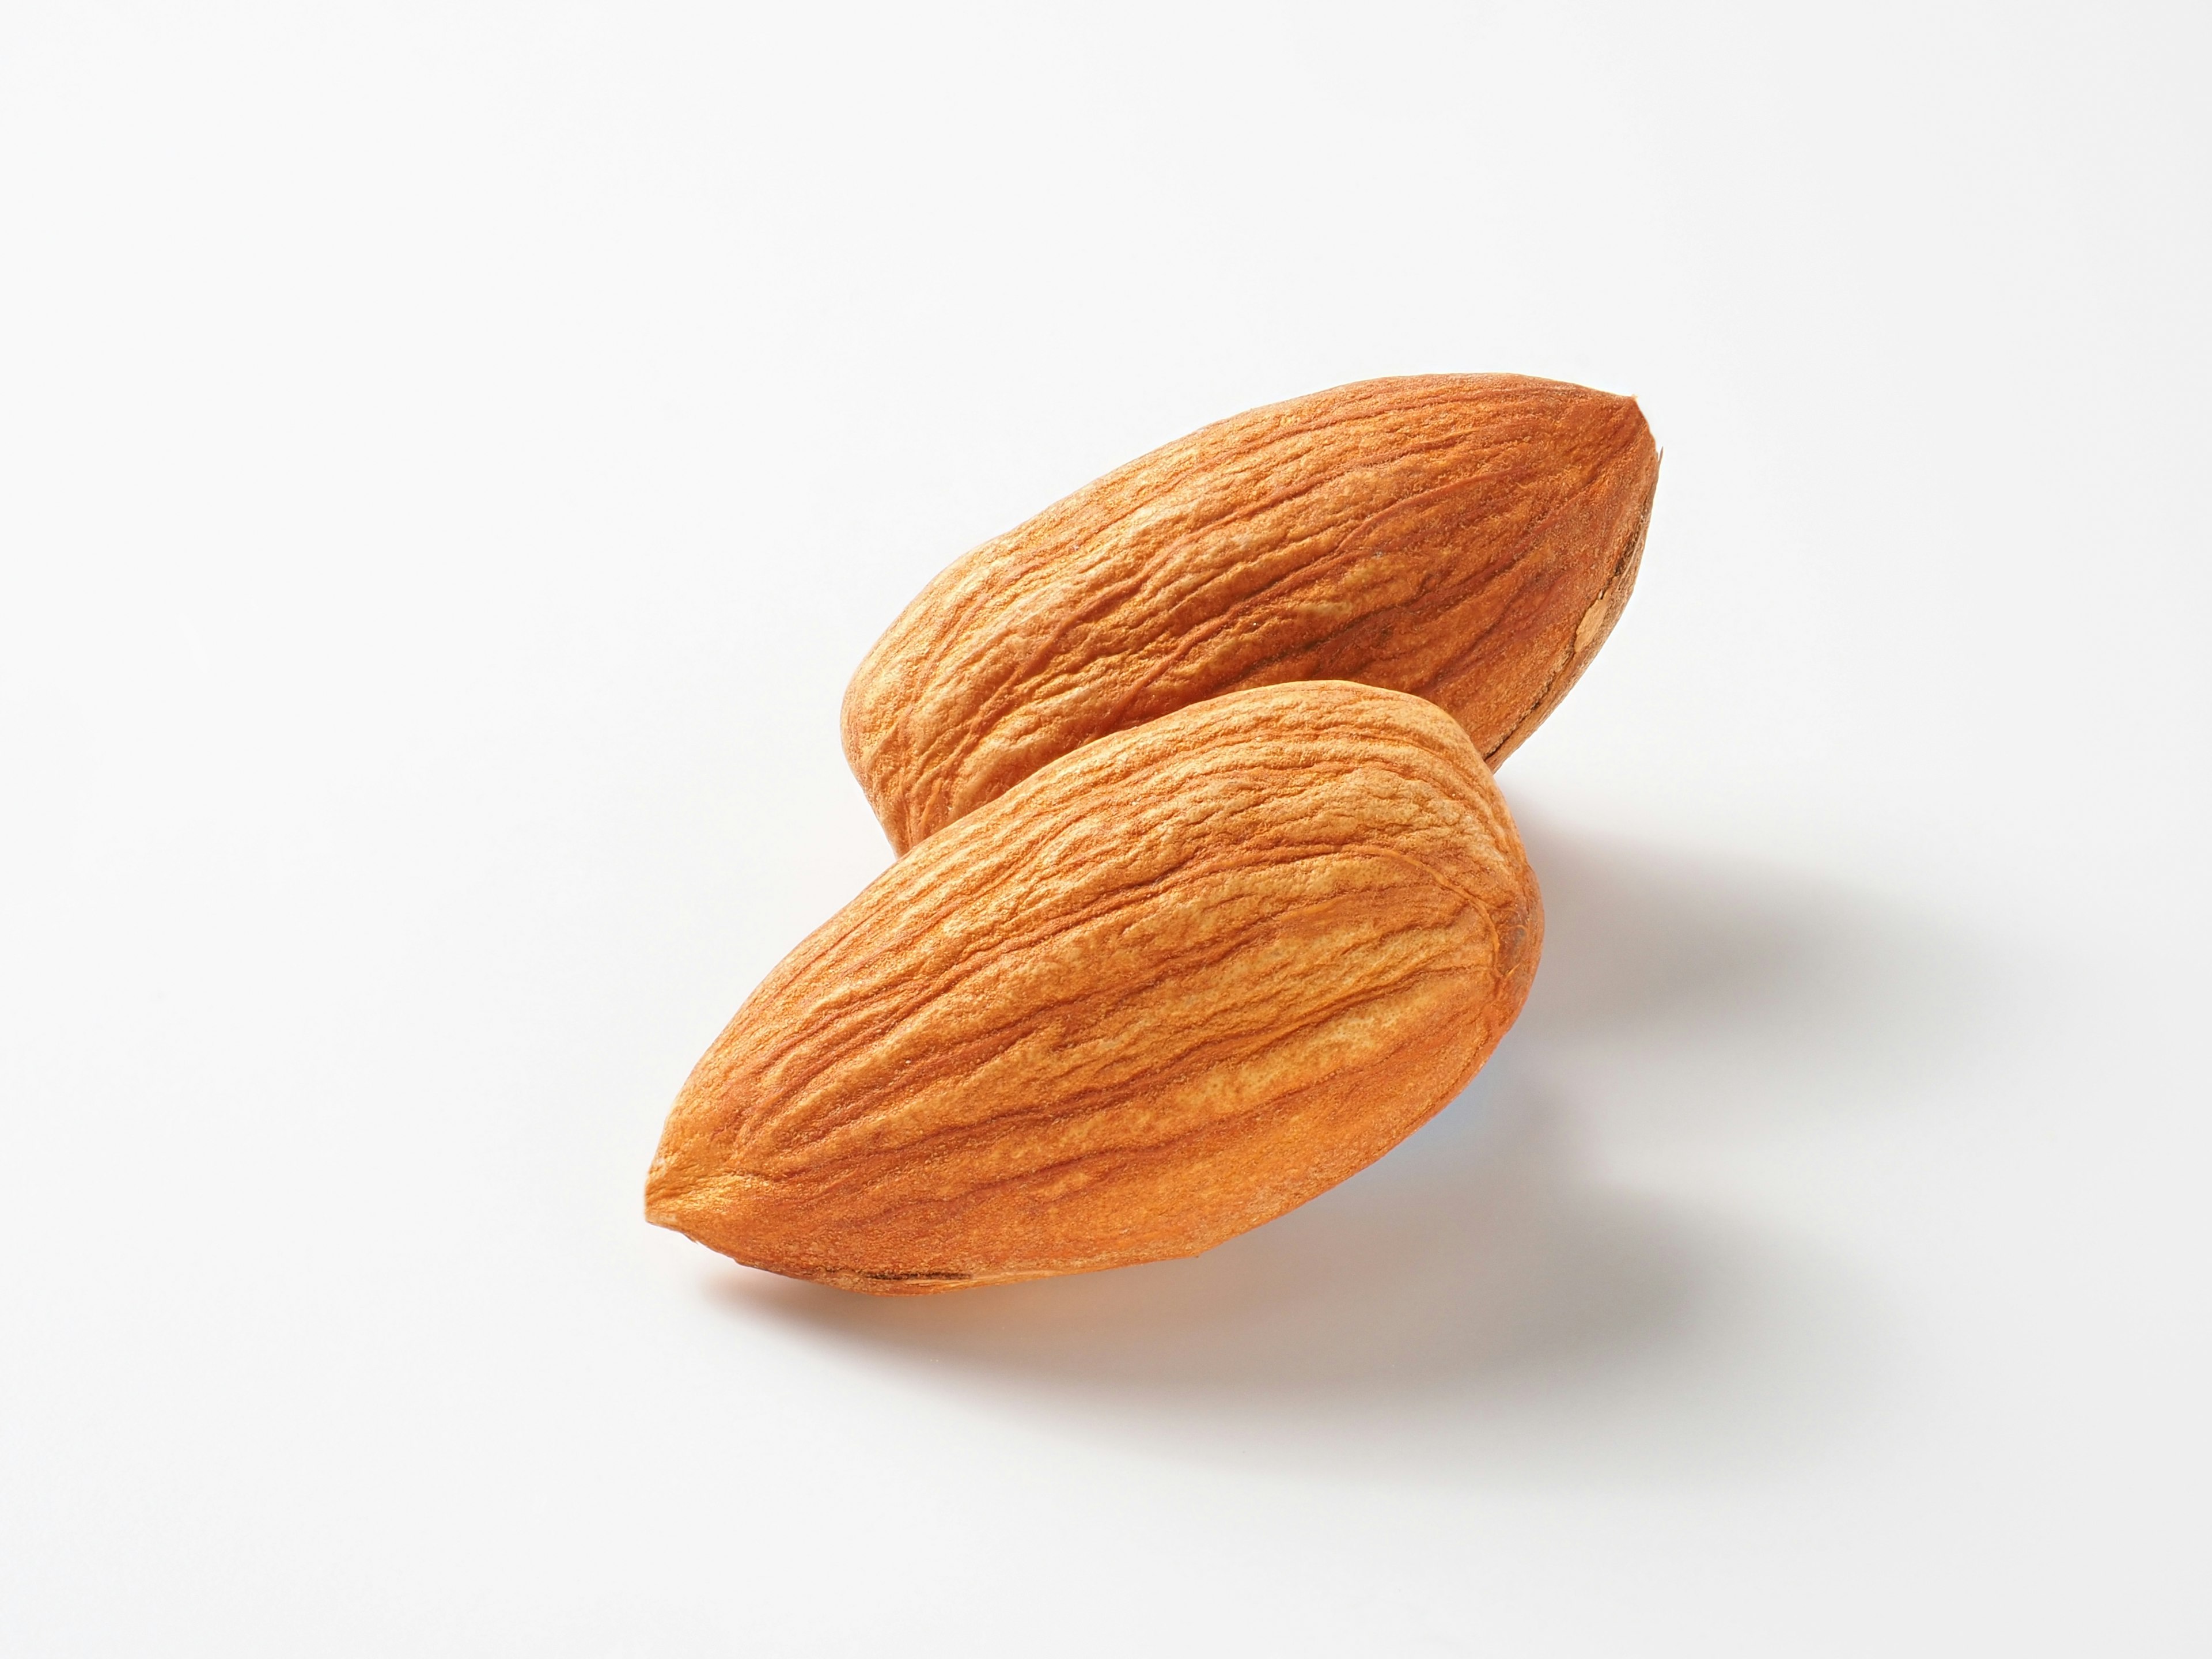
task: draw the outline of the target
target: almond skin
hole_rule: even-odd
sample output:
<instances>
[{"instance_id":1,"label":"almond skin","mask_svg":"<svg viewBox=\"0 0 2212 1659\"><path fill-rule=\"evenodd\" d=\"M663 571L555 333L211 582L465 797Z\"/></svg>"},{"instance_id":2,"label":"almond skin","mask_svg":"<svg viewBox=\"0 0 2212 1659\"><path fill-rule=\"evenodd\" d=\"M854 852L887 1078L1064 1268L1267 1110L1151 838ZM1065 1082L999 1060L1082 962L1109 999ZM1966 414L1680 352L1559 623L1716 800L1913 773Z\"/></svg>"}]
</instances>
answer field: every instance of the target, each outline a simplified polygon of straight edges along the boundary
<instances>
[{"instance_id":1,"label":"almond skin","mask_svg":"<svg viewBox=\"0 0 2212 1659\"><path fill-rule=\"evenodd\" d=\"M1471 1079L1519 1012L1537 963L1542 927L1538 889L1496 785L1465 732L1431 703L1341 681L1245 690L1193 705L1054 761L907 854L770 972L695 1069L673 1108L647 1182L647 1216L745 1264L860 1291L907 1295L1192 1255L1291 1209L1368 1164L1437 1111Z\"/></svg>"},{"instance_id":2,"label":"almond skin","mask_svg":"<svg viewBox=\"0 0 2212 1659\"><path fill-rule=\"evenodd\" d=\"M1557 382L1502 374L1373 380L1261 409L1212 425L1121 468L957 561L929 584L874 647L849 684L842 720L847 757L896 849L905 850L1081 744L1231 690L1305 679L1352 679L1426 696L1461 721L1487 763L1499 764L1563 697L1613 627L1632 586L1656 487L1659 454L1634 400Z\"/></svg>"}]
</instances>

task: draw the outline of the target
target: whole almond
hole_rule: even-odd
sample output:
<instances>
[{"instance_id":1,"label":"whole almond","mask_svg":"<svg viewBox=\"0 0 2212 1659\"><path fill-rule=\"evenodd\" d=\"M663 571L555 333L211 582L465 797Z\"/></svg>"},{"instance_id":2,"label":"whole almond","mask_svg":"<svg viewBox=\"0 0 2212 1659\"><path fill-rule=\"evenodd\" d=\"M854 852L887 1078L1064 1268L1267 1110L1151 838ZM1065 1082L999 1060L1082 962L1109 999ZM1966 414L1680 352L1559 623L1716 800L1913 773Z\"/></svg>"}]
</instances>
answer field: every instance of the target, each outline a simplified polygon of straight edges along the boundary
<instances>
[{"instance_id":1,"label":"whole almond","mask_svg":"<svg viewBox=\"0 0 2212 1659\"><path fill-rule=\"evenodd\" d=\"M1092 483L1015 530L966 554L933 580L874 647L849 684L842 721L847 757L895 848L902 851L1085 743L1231 690L1297 680L1344 678L1419 694L1450 712L1494 767L1556 706L1607 635L1630 593L1655 491L1659 456L1634 400L1556 382L1498 374L1370 380L1255 410L1203 428Z\"/></svg>"},{"instance_id":2,"label":"whole almond","mask_svg":"<svg viewBox=\"0 0 2212 1659\"><path fill-rule=\"evenodd\" d=\"M1256 689L1195 704L1054 761L906 855L769 973L695 1069L672 1111L647 1185L647 1216L751 1266L874 1293L913 1293L1100 1268L1199 1252L1300 1204L1376 1158L1455 1096L1517 1015L1537 963L1542 924L1536 883L1489 773L1462 728L1422 699L1339 681Z\"/></svg>"}]
</instances>

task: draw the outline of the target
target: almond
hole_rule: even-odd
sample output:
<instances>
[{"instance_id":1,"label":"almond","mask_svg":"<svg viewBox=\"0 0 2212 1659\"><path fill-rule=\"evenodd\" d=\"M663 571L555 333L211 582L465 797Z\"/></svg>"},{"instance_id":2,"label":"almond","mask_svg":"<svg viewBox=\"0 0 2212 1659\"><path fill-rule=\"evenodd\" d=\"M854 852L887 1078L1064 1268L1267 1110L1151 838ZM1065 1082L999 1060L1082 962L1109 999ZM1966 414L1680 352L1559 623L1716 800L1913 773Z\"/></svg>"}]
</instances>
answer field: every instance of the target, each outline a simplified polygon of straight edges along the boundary
<instances>
[{"instance_id":1,"label":"almond","mask_svg":"<svg viewBox=\"0 0 2212 1659\"><path fill-rule=\"evenodd\" d=\"M1196 1253L1292 1208L1373 1161L1449 1101L1474 1075L1518 1012L1536 965L1542 927L1538 890L1504 805L1467 733L1430 702L1342 681L1252 689L1196 703L1052 761L903 857L771 971L696 1067L672 1111L647 1185L648 1218L751 1266L874 1293L912 1293L1078 1272Z\"/></svg>"},{"instance_id":2,"label":"almond","mask_svg":"<svg viewBox=\"0 0 2212 1659\"><path fill-rule=\"evenodd\" d=\"M1558 703L1607 637L1630 593L1656 489L1658 454L1634 400L1561 383L1498 374L1370 380L1261 409L1210 426L1121 468L958 560L933 580L873 647L849 684L842 722L848 758L896 848L902 851L1081 744L1234 689L1308 679L1351 679L1426 696L1459 720L1487 763L1498 765Z\"/></svg>"}]
</instances>

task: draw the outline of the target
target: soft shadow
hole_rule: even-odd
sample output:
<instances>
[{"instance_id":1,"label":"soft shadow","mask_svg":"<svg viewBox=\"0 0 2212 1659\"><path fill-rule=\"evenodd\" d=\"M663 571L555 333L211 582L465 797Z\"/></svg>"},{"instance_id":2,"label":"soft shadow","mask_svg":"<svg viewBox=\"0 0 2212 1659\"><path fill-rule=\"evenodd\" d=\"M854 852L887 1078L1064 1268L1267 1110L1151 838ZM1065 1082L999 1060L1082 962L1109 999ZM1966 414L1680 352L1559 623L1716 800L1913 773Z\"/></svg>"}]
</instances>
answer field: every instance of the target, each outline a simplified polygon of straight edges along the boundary
<instances>
[{"instance_id":1,"label":"soft shadow","mask_svg":"<svg viewBox=\"0 0 2212 1659\"><path fill-rule=\"evenodd\" d=\"M1802 872L1568 829L1542 816L1525 815L1521 826L1544 887L1547 934L1537 984L1510 1041L1578 1103L1599 1138L1747 1132L1809 1116L1900 1110L1961 1051L1983 1017L1987 964L1949 928L1888 896L1820 880Z\"/></svg>"},{"instance_id":2,"label":"soft shadow","mask_svg":"<svg viewBox=\"0 0 2212 1659\"><path fill-rule=\"evenodd\" d=\"M1936 933L1898 908L1800 877L1525 823L1544 884L1550 926L1536 995L1487 1073L1436 1121L1373 1168L1280 1220L1193 1260L927 1298L877 1300L730 1268L716 1282L728 1301L1045 1411L1061 1422L1211 1457L1455 1481L1473 1473L1607 1477L1656 1468L1713 1469L1822 1443L1863 1398L1879 1360L1878 1323L1844 1275L1794 1244L1597 1177L1586 1147L1750 1131L1796 1112L1898 1109L1966 1023L1971 976Z\"/></svg>"}]
</instances>

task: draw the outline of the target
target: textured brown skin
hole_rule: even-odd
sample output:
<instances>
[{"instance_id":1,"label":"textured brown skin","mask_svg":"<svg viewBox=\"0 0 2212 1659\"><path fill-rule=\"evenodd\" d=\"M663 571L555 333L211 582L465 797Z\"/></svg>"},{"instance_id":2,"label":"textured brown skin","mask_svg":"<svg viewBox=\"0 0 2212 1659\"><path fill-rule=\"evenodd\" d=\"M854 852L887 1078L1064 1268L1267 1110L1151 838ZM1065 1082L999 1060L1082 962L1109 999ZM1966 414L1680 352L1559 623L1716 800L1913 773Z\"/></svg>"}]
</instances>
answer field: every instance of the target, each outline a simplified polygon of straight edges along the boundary
<instances>
[{"instance_id":1,"label":"textured brown skin","mask_svg":"<svg viewBox=\"0 0 2212 1659\"><path fill-rule=\"evenodd\" d=\"M1474 1074L1520 1010L1538 960L1542 922L1537 887L1496 786L1463 731L1434 706L1410 696L1337 681L1257 689L1194 705L1054 762L901 860L770 972L695 1069L674 1106L647 1182L647 1217L749 1265L857 1290L898 1295L1079 1272L1199 1252L1301 1204L1378 1158L1450 1100Z\"/></svg>"},{"instance_id":2,"label":"textured brown skin","mask_svg":"<svg viewBox=\"0 0 2212 1659\"><path fill-rule=\"evenodd\" d=\"M1561 700L1612 629L1632 586L1656 482L1659 454L1634 400L1560 383L1507 375L1452 375L1370 380L1257 410L1204 428L1094 482L1017 529L969 552L934 579L872 648L848 688L842 721L846 755L895 848L903 851L1082 744L1231 690L1303 679L1343 678L1417 693L1449 711L1495 767Z\"/></svg>"}]
</instances>

